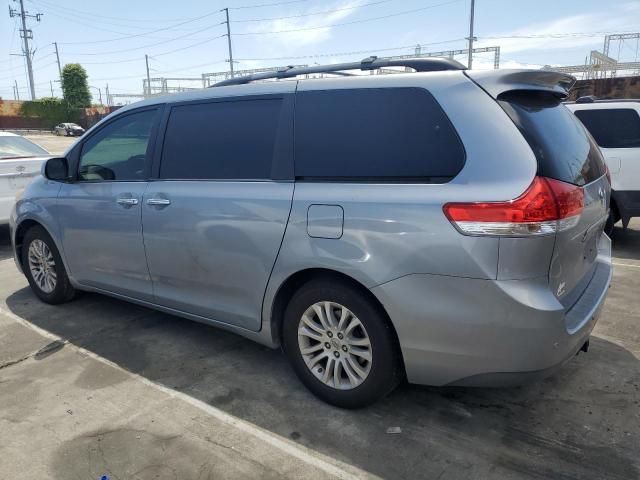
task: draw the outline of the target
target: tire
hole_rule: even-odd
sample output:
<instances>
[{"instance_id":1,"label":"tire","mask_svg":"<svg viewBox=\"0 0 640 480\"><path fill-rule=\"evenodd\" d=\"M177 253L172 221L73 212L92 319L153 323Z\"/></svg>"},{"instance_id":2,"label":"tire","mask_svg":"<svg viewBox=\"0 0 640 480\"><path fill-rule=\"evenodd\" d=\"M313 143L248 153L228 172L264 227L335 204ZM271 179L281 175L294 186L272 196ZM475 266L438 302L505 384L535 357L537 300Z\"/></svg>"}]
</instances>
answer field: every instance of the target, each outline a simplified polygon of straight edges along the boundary
<instances>
[{"instance_id":1,"label":"tire","mask_svg":"<svg viewBox=\"0 0 640 480\"><path fill-rule=\"evenodd\" d=\"M50 304L58 304L68 302L75 297L76 291L70 282L58 250L49 234L41 226L34 226L26 232L22 245L22 266L31 288L37 297L44 302ZM45 271L55 273L55 278L48 273L44 273L38 279L34 278L34 271L42 270L42 266L46 263Z\"/></svg>"},{"instance_id":2,"label":"tire","mask_svg":"<svg viewBox=\"0 0 640 480\"><path fill-rule=\"evenodd\" d=\"M296 374L308 389L318 397L328 403L338 407L351 409L364 407L373 403L390 393L398 384L403 376L399 349L396 344L394 333L382 309L357 288L345 281L332 278L320 278L303 285L292 297L285 311L282 332L283 348ZM326 312L321 306L328 305L333 318L332 328L327 329L314 306L322 312ZM341 328L339 320L346 308L347 312ZM303 320L303 314L314 325L315 329ZM302 349L315 350L311 353L303 354ZM336 388L335 375L336 367L339 388ZM362 357L368 353L370 361ZM324 313L324 323L328 319ZM329 377L324 381L319 377ZM368 342L368 346L359 346Z\"/></svg>"},{"instance_id":3,"label":"tire","mask_svg":"<svg viewBox=\"0 0 640 480\"><path fill-rule=\"evenodd\" d=\"M616 207L613 204L610 209L604 229L604 231L611 239L613 236L615 231L614 227L616 223L620 220L620 215L619 215Z\"/></svg>"}]
</instances>

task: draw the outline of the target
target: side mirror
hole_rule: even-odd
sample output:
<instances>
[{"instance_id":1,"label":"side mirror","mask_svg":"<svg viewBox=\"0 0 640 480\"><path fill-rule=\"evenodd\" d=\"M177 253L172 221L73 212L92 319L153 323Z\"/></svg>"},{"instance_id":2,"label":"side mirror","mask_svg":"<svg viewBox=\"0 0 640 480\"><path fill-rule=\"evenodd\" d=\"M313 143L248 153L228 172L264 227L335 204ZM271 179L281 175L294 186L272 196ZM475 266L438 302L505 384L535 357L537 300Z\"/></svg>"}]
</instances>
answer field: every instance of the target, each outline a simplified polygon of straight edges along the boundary
<instances>
[{"instance_id":1,"label":"side mirror","mask_svg":"<svg viewBox=\"0 0 640 480\"><path fill-rule=\"evenodd\" d=\"M50 180L55 181L69 181L69 168L67 159L63 157L55 157L49 159L43 164L43 168L42 172L44 177Z\"/></svg>"}]
</instances>

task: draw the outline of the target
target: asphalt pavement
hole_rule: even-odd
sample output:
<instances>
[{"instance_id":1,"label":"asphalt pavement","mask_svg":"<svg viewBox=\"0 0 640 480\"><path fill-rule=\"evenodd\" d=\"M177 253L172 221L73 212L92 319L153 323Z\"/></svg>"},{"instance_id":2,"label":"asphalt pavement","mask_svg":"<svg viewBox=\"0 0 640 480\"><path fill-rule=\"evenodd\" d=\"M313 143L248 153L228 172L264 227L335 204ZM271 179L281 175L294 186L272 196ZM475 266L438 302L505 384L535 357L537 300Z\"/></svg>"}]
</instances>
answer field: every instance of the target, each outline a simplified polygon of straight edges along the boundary
<instances>
[{"instance_id":1,"label":"asphalt pavement","mask_svg":"<svg viewBox=\"0 0 640 480\"><path fill-rule=\"evenodd\" d=\"M640 221L635 220L628 231L617 230L614 245L615 271L611 290L587 354L580 354L553 377L527 386L504 389L439 388L402 385L392 395L370 408L356 411L338 410L315 399L296 379L283 354L220 330L96 294L85 294L72 303L52 307L37 301L13 263L6 229L0 229L0 478L13 479L126 479L317 478L464 479L640 479L640 243Z\"/></svg>"}]
</instances>

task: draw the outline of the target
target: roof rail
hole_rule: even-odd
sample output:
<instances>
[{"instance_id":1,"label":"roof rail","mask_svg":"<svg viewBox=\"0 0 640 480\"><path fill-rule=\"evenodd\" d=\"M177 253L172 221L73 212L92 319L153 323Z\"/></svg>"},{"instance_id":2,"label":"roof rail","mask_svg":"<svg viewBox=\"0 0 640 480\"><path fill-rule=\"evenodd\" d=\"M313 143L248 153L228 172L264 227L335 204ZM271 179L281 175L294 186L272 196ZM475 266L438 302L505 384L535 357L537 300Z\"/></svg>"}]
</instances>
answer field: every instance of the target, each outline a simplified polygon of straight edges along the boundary
<instances>
[{"instance_id":1,"label":"roof rail","mask_svg":"<svg viewBox=\"0 0 640 480\"><path fill-rule=\"evenodd\" d=\"M433 57L424 58L388 59L372 56L366 58L359 62L355 62L304 67L287 67L283 69L232 78L216 83L210 87L246 84L257 80L290 78L301 75L320 73L332 73L347 76L351 75L343 71L354 70L368 71L386 67L408 67L420 72L452 70L466 70L465 66L453 59Z\"/></svg>"}]
</instances>

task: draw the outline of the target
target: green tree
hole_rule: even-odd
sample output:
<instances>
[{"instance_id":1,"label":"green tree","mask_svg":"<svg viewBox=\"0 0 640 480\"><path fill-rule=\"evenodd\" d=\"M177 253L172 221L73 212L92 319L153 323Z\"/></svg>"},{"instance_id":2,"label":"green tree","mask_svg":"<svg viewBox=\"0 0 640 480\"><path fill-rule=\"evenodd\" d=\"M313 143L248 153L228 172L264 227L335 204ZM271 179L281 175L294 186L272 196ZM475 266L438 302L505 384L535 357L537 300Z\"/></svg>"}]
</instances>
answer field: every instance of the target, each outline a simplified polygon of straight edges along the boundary
<instances>
[{"instance_id":1,"label":"green tree","mask_svg":"<svg viewBox=\"0 0 640 480\"><path fill-rule=\"evenodd\" d=\"M87 80L87 74L85 70L80 64L75 63L65 65L62 71L62 89L64 99L70 109L74 109L88 107L91 105L91 97Z\"/></svg>"}]
</instances>

